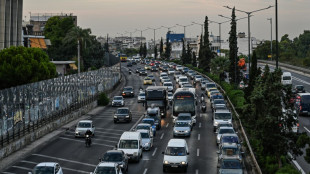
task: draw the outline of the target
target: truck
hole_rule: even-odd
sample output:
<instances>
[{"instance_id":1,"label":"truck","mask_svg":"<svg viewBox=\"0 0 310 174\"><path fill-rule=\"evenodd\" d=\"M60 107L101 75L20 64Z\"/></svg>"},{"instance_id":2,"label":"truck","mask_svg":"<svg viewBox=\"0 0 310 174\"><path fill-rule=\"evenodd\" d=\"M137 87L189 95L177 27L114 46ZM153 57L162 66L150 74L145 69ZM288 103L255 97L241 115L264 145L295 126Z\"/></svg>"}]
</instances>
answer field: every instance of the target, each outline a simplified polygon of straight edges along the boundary
<instances>
[{"instance_id":1,"label":"truck","mask_svg":"<svg viewBox=\"0 0 310 174\"><path fill-rule=\"evenodd\" d=\"M159 107L160 109L161 118L162 117L166 117L167 113L168 101L167 96L168 90L167 86L150 86L146 88L145 93L145 108L146 110L151 107Z\"/></svg>"}]
</instances>

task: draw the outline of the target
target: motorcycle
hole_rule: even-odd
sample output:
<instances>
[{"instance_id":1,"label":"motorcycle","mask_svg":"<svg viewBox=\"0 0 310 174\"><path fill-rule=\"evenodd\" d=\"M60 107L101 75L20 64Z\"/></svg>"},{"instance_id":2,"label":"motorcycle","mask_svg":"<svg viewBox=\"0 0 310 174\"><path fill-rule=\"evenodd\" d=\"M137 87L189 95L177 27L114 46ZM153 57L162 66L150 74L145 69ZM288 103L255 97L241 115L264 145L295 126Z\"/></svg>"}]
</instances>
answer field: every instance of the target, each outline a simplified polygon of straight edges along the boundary
<instances>
[{"instance_id":1,"label":"motorcycle","mask_svg":"<svg viewBox=\"0 0 310 174\"><path fill-rule=\"evenodd\" d=\"M202 104L201 107L202 112L206 112L206 105L204 104Z\"/></svg>"},{"instance_id":2,"label":"motorcycle","mask_svg":"<svg viewBox=\"0 0 310 174\"><path fill-rule=\"evenodd\" d=\"M85 138L85 143L86 147L90 147L91 145L91 139L90 135L86 135Z\"/></svg>"},{"instance_id":3,"label":"motorcycle","mask_svg":"<svg viewBox=\"0 0 310 174\"><path fill-rule=\"evenodd\" d=\"M131 74L131 70L129 70L129 74Z\"/></svg>"}]
</instances>

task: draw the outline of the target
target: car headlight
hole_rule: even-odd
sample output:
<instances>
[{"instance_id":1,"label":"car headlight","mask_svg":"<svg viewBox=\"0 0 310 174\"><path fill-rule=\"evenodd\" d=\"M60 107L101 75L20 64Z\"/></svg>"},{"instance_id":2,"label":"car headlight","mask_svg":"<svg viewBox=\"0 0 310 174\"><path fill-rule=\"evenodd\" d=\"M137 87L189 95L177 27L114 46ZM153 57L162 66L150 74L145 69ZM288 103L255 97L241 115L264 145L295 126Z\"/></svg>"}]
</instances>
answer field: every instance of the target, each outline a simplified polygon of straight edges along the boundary
<instances>
[{"instance_id":1,"label":"car headlight","mask_svg":"<svg viewBox=\"0 0 310 174\"><path fill-rule=\"evenodd\" d=\"M220 141L220 136L217 136L217 140Z\"/></svg>"},{"instance_id":2,"label":"car headlight","mask_svg":"<svg viewBox=\"0 0 310 174\"><path fill-rule=\"evenodd\" d=\"M190 131L186 130L185 133L188 133Z\"/></svg>"},{"instance_id":3,"label":"car headlight","mask_svg":"<svg viewBox=\"0 0 310 174\"><path fill-rule=\"evenodd\" d=\"M79 131L76 130L75 133L78 134L79 134Z\"/></svg>"},{"instance_id":4,"label":"car headlight","mask_svg":"<svg viewBox=\"0 0 310 174\"><path fill-rule=\"evenodd\" d=\"M164 161L164 164L169 164L169 162L168 161Z\"/></svg>"},{"instance_id":5,"label":"car headlight","mask_svg":"<svg viewBox=\"0 0 310 174\"><path fill-rule=\"evenodd\" d=\"M174 130L174 132L178 133L179 131L178 130Z\"/></svg>"},{"instance_id":6,"label":"car headlight","mask_svg":"<svg viewBox=\"0 0 310 174\"><path fill-rule=\"evenodd\" d=\"M132 91L131 93L133 93Z\"/></svg>"},{"instance_id":7,"label":"car headlight","mask_svg":"<svg viewBox=\"0 0 310 174\"><path fill-rule=\"evenodd\" d=\"M181 164L184 165L187 163L184 161L182 161Z\"/></svg>"},{"instance_id":8,"label":"car headlight","mask_svg":"<svg viewBox=\"0 0 310 174\"><path fill-rule=\"evenodd\" d=\"M164 115L164 113L161 113L161 115Z\"/></svg>"},{"instance_id":9,"label":"car headlight","mask_svg":"<svg viewBox=\"0 0 310 174\"><path fill-rule=\"evenodd\" d=\"M127 115L126 118L129 118L129 115Z\"/></svg>"},{"instance_id":10,"label":"car headlight","mask_svg":"<svg viewBox=\"0 0 310 174\"><path fill-rule=\"evenodd\" d=\"M214 126L217 126L218 124L218 122L216 122L215 121Z\"/></svg>"},{"instance_id":11,"label":"car headlight","mask_svg":"<svg viewBox=\"0 0 310 174\"><path fill-rule=\"evenodd\" d=\"M112 101L112 105L113 104L116 102Z\"/></svg>"},{"instance_id":12,"label":"car headlight","mask_svg":"<svg viewBox=\"0 0 310 174\"><path fill-rule=\"evenodd\" d=\"M115 116L114 114L114 118L117 118L116 114Z\"/></svg>"},{"instance_id":13,"label":"car headlight","mask_svg":"<svg viewBox=\"0 0 310 174\"><path fill-rule=\"evenodd\" d=\"M133 156L138 156L138 154L139 153L135 152L134 151Z\"/></svg>"},{"instance_id":14,"label":"car headlight","mask_svg":"<svg viewBox=\"0 0 310 174\"><path fill-rule=\"evenodd\" d=\"M149 144L150 143L145 143L144 146L148 146Z\"/></svg>"}]
</instances>

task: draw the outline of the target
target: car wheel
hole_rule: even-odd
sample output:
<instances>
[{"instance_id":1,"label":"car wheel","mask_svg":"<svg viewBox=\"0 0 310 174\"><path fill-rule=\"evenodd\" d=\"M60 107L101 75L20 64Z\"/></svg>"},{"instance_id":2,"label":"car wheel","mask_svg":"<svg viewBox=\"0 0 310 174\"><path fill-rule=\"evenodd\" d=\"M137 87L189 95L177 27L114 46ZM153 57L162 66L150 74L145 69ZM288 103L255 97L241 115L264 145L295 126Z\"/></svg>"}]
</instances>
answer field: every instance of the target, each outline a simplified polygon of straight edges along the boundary
<instances>
[{"instance_id":1,"label":"car wheel","mask_svg":"<svg viewBox=\"0 0 310 174\"><path fill-rule=\"evenodd\" d=\"M187 167L185 167L184 170L184 172L187 172Z\"/></svg>"},{"instance_id":2,"label":"car wheel","mask_svg":"<svg viewBox=\"0 0 310 174\"><path fill-rule=\"evenodd\" d=\"M114 120L114 123L116 123L118 122Z\"/></svg>"}]
</instances>

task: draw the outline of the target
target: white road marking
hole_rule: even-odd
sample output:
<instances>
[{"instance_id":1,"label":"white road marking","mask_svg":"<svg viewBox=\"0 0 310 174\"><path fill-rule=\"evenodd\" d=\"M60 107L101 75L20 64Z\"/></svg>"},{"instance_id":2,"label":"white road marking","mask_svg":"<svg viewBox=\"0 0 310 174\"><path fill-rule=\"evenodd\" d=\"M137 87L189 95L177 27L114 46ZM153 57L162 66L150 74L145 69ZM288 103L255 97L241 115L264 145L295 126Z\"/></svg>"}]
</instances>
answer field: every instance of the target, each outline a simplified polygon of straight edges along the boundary
<instances>
[{"instance_id":1,"label":"white road marking","mask_svg":"<svg viewBox=\"0 0 310 174\"><path fill-rule=\"evenodd\" d=\"M64 161L68 162L73 163L84 165L92 167L96 167L96 165L90 164L83 162L76 161L64 159L64 158L53 157L51 156L40 154L32 154L33 156L37 156L47 158L58 160Z\"/></svg>"},{"instance_id":2,"label":"white road marking","mask_svg":"<svg viewBox=\"0 0 310 174\"><path fill-rule=\"evenodd\" d=\"M199 172L198 168L197 170L196 168L195 174L198 174Z\"/></svg>"},{"instance_id":3,"label":"white road marking","mask_svg":"<svg viewBox=\"0 0 310 174\"><path fill-rule=\"evenodd\" d=\"M120 131L121 132L128 131L126 130L121 130L117 129L113 129L99 128L97 127L94 129L98 130L96 129L107 130Z\"/></svg>"},{"instance_id":4,"label":"white road marking","mask_svg":"<svg viewBox=\"0 0 310 174\"><path fill-rule=\"evenodd\" d=\"M142 115L135 124L131 127L129 131L132 131L137 125L137 124L141 123L140 122L144 117L144 115Z\"/></svg>"},{"instance_id":5,"label":"white road marking","mask_svg":"<svg viewBox=\"0 0 310 174\"><path fill-rule=\"evenodd\" d=\"M169 126L169 123L167 123L166 128Z\"/></svg>"},{"instance_id":6,"label":"white road marking","mask_svg":"<svg viewBox=\"0 0 310 174\"><path fill-rule=\"evenodd\" d=\"M85 143L85 141L81 140L77 140L69 138L61 137L58 138L71 141L82 142L80 143ZM100 143L95 143L91 142L93 143L91 144L98 145L109 147L113 147L115 146Z\"/></svg>"},{"instance_id":7,"label":"white road marking","mask_svg":"<svg viewBox=\"0 0 310 174\"><path fill-rule=\"evenodd\" d=\"M31 170L33 169L24 167L16 166L11 166L14 168L23 169L21 170L33 171Z\"/></svg>"},{"instance_id":8,"label":"white road marking","mask_svg":"<svg viewBox=\"0 0 310 174\"><path fill-rule=\"evenodd\" d=\"M201 123L199 123L199 128L201 128Z\"/></svg>"},{"instance_id":9,"label":"white road marking","mask_svg":"<svg viewBox=\"0 0 310 174\"><path fill-rule=\"evenodd\" d=\"M310 133L309 128L308 130L305 126L304 129L309 133Z\"/></svg>"},{"instance_id":10,"label":"white road marking","mask_svg":"<svg viewBox=\"0 0 310 174\"><path fill-rule=\"evenodd\" d=\"M1 172L4 174L15 174L17 173L5 172Z\"/></svg>"},{"instance_id":11,"label":"white road marking","mask_svg":"<svg viewBox=\"0 0 310 174\"><path fill-rule=\"evenodd\" d=\"M90 173L86 171L72 169L70 168L62 167L62 169L76 172L81 173ZM21 162L26 163L37 165L39 163L35 162L22 160Z\"/></svg>"},{"instance_id":12,"label":"white road marking","mask_svg":"<svg viewBox=\"0 0 310 174\"><path fill-rule=\"evenodd\" d=\"M147 174L146 173L148 169L146 167L143 173L143 174Z\"/></svg>"},{"instance_id":13,"label":"white road marking","mask_svg":"<svg viewBox=\"0 0 310 174\"><path fill-rule=\"evenodd\" d=\"M155 148L154 153L153 151L152 156L154 156L157 150L157 148Z\"/></svg>"},{"instance_id":14,"label":"white road marking","mask_svg":"<svg viewBox=\"0 0 310 174\"><path fill-rule=\"evenodd\" d=\"M100 133L104 134L108 134L111 135L109 134L114 135L122 135L122 133L115 133L109 132L99 131L95 131L95 134Z\"/></svg>"},{"instance_id":15,"label":"white road marking","mask_svg":"<svg viewBox=\"0 0 310 174\"><path fill-rule=\"evenodd\" d=\"M197 149L197 157L199 157L199 149Z\"/></svg>"},{"instance_id":16,"label":"white road marking","mask_svg":"<svg viewBox=\"0 0 310 174\"><path fill-rule=\"evenodd\" d=\"M163 132L160 138L161 140L163 138L164 134Z\"/></svg>"},{"instance_id":17,"label":"white road marking","mask_svg":"<svg viewBox=\"0 0 310 174\"><path fill-rule=\"evenodd\" d=\"M198 142L200 139L200 134L198 134Z\"/></svg>"}]
</instances>

